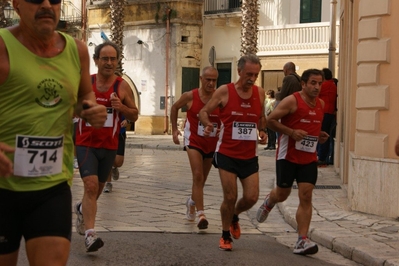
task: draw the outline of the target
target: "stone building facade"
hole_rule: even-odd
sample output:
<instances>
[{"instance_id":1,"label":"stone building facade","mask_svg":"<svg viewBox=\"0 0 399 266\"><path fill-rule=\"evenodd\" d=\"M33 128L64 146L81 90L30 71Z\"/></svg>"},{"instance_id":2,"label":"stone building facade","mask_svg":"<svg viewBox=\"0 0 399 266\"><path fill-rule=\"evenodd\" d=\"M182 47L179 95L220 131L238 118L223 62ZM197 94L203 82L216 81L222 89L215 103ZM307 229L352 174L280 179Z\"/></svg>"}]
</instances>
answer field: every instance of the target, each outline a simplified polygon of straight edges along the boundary
<instances>
[{"instance_id":1,"label":"stone building facade","mask_svg":"<svg viewBox=\"0 0 399 266\"><path fill-rule=\"evenodd\" d=\"M394 152L394 145L399 132L399 125L398 121L399 107L397 103L399 92L396 78L399 65L399 53L394 48L399 42L399 33L395 26L399 18L399 1L383 0L378 1L366 0L346 0L341 3L339 16L341 27L339 65L339 73L340 79L339 88L339 105L336 150L338 150L336 167L339 171L343 183L347 184L349 203L353 210L390 217L399 217L399 196L397 192L399 185L399 168L398 159Z\"/></svg>"}]
</instances>

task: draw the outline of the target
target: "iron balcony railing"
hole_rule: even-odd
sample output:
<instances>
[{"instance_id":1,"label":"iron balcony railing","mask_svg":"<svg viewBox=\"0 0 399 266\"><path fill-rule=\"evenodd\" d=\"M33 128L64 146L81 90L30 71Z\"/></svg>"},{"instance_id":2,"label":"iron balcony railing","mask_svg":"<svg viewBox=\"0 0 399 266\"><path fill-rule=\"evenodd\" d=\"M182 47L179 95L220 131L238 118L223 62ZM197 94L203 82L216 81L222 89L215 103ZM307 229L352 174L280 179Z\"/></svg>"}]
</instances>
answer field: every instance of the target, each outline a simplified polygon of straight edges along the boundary
<instances>
[{"instance_id":1,"label":"iron balcony railing","mask_svg":"<svg viewBox=\"0 0 399 266\"><path fill-rule=\"evenodd\" d=\"M275 55L298 54L323 54L328 53L331 32L331 28L329 22L322 22L318 23L293 24L278 26L259 27L258 36L258 55ZM339 24L336 27L336 47L339 48Z\"/></svg>"},{"instance_id":2,"label":"iron balcony railing","mask_svg":"<svg viewBox=\"0 0 399 266\"><path fill-rule=\"evenodd\" d=\"M82 11L74 5L74 3L70 1L63 1L61 8L61 14L59 26L61 28L74 27L78 27L82 26Z\"/></svg>"},{"instance_id":3,"label":"iron balcony railing","mask_svg":"<svg viewBox=\"0 0 399 266\"><path fill-rule=\"evenodd\" d=\"M204 14L207 15L222 13L226 13L239 12L241 11L241 7L242 1L240 0L205 0L204 7Z\"/></svg>"}]
</instances>

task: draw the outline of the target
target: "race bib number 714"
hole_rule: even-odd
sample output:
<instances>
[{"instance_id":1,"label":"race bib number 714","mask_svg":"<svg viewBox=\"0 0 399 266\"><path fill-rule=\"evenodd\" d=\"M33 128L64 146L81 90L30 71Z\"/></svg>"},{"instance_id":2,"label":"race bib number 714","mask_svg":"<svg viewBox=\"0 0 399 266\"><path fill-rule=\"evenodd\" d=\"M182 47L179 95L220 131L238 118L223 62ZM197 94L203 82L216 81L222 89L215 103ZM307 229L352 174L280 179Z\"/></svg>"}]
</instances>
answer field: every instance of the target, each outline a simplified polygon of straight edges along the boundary
<instances>
[{"instance_id":1,"label":"race bib number 714","mask_svg":"<svg viewBox=\"0 0 399 266\"><path fill-rule=\"evenodd\" d=\"M21 135L16 135L16 143L14 161L14 175L26 177L38 177L40 176L57 174L62 172L64 136L54 137L29 136Z\"/></svg>"}]
</instances>

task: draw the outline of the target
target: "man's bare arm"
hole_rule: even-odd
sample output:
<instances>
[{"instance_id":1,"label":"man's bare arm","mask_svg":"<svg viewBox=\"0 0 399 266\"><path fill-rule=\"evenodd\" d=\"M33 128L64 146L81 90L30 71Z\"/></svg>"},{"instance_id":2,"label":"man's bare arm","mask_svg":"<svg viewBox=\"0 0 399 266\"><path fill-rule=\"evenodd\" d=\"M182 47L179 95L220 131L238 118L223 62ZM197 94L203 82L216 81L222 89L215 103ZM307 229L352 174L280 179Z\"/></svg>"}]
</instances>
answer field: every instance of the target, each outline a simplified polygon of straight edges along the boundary
<instances>
[{"instance_id":1,"label":"man's bare arm","mask_svg":"<svg viewBox=\"0 0 399 266\"><path fill-rule=\"evenodd\" d=\"M187 108L189 108L193 99L193 95L192 91L190 91L182 94L180 98L172 105L171 110L170 118L172 129L172 134L173 142L176 144L180 144L179 138L177 137L181 136L181 132L178 130L177 126L178 110L185 106L187 106Z\"/></svg>"},{"instance_id":2,"label":"man's bare arm","mask_svg":"<svg viewBox=\"0 0 399 266\"><path fill-rule=\"evenodd\" d=\"M126 81L122 81L122 82L119 87L119 97L115 96L111 98L111 104L114 109L118 111L128 120L132 122L133 122L137 121L138 117L138 109L135 103L133 94L131 89L129 85Z\"/></svg>"},{"instance_id":3,"label":"man's bare arm","mask_svg":"<svg viewBox=\"0 0 399 266\"><path fill-rule=\"evenodd\" d=\"M213 123L210 122L209 116L216 108L224 106L227 100L228 96L228 90L227 85L222 85L214 92L211 98L205 106L200 110L199 114L199 118L201 122L204 126L205 128L204 132L204 136L209 136L213 130Z\"/></svg>"},{"instance_id":4,"label":"man's bare arm","mask_svg":"<svg viewBox=\"0 0 399 266\"><path fill-rule=\"evenodd\" d=\"M267 138L268 137L266 132L265 130L267 126L267 123L265 115L265 103L264 105L265 97L265 93L263 88L259 87L258 87L260 102L262 108L261 115L258 122L258 128L260 141L260 144L266 144Z\"/></svg>"},{"instance_id":5,"label":"man's bare arm","mask_svg":"<svg viewBox=\"0 0 399 266\"><path fill-rule=\"evenodd\" d=\"M296 111L297 107L296 98L292 95L290 95L282 100L268 117L267 119L268 127L272 129L272 130L289 136L294 138L295 133L295 129L290 128L280 123L279 120L285 116ZM302 138L298 139L299 140L303 138L303 135Z\"/></svg>"}]
</instances>

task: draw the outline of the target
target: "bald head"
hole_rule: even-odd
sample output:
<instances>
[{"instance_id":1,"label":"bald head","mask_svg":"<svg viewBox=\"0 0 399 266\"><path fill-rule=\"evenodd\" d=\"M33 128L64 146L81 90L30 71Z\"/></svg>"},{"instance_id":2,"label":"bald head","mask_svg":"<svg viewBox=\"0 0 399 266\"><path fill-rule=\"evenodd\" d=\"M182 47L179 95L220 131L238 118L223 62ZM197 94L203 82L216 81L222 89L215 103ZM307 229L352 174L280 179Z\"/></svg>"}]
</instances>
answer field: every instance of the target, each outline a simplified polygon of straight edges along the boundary
<instances>
[{"instance_id":1,"label":"bald head","mask_svg":"<svg viewBox=\"0 0 399 266\"><path fill-rule=\"evenodd\" d=\"M207 72L216 72L214 71L218 72L218 71L215 67L211 66L207 66L202 69L202 74L200 75L203 75Z\"/></svg>"},{"instance_id":2,"label":"bald head","mask_svg":"<svg viewBox=\"0 0 399 266\"><path fill-rule=\"evenodd\" d=\"M211 66L208 66L204 68L203 67L202 74L200 77L201 85L201 89L206 92L211 93L213 92L216 86L217 82L218 74L218 70L215 68Z\"/></svg>"},{"instance_id":3,"label":"bald head","mask_svg":"<svg viewBox=\"0 0 399 266\"><path fill-rule=\"evenodd\" d=\"M283 71L285 76L289 75L289 74L297 72L296 71L296 67L294 63L292 62L287 62L283 67Z\"/></svg>"}]
</instances>

